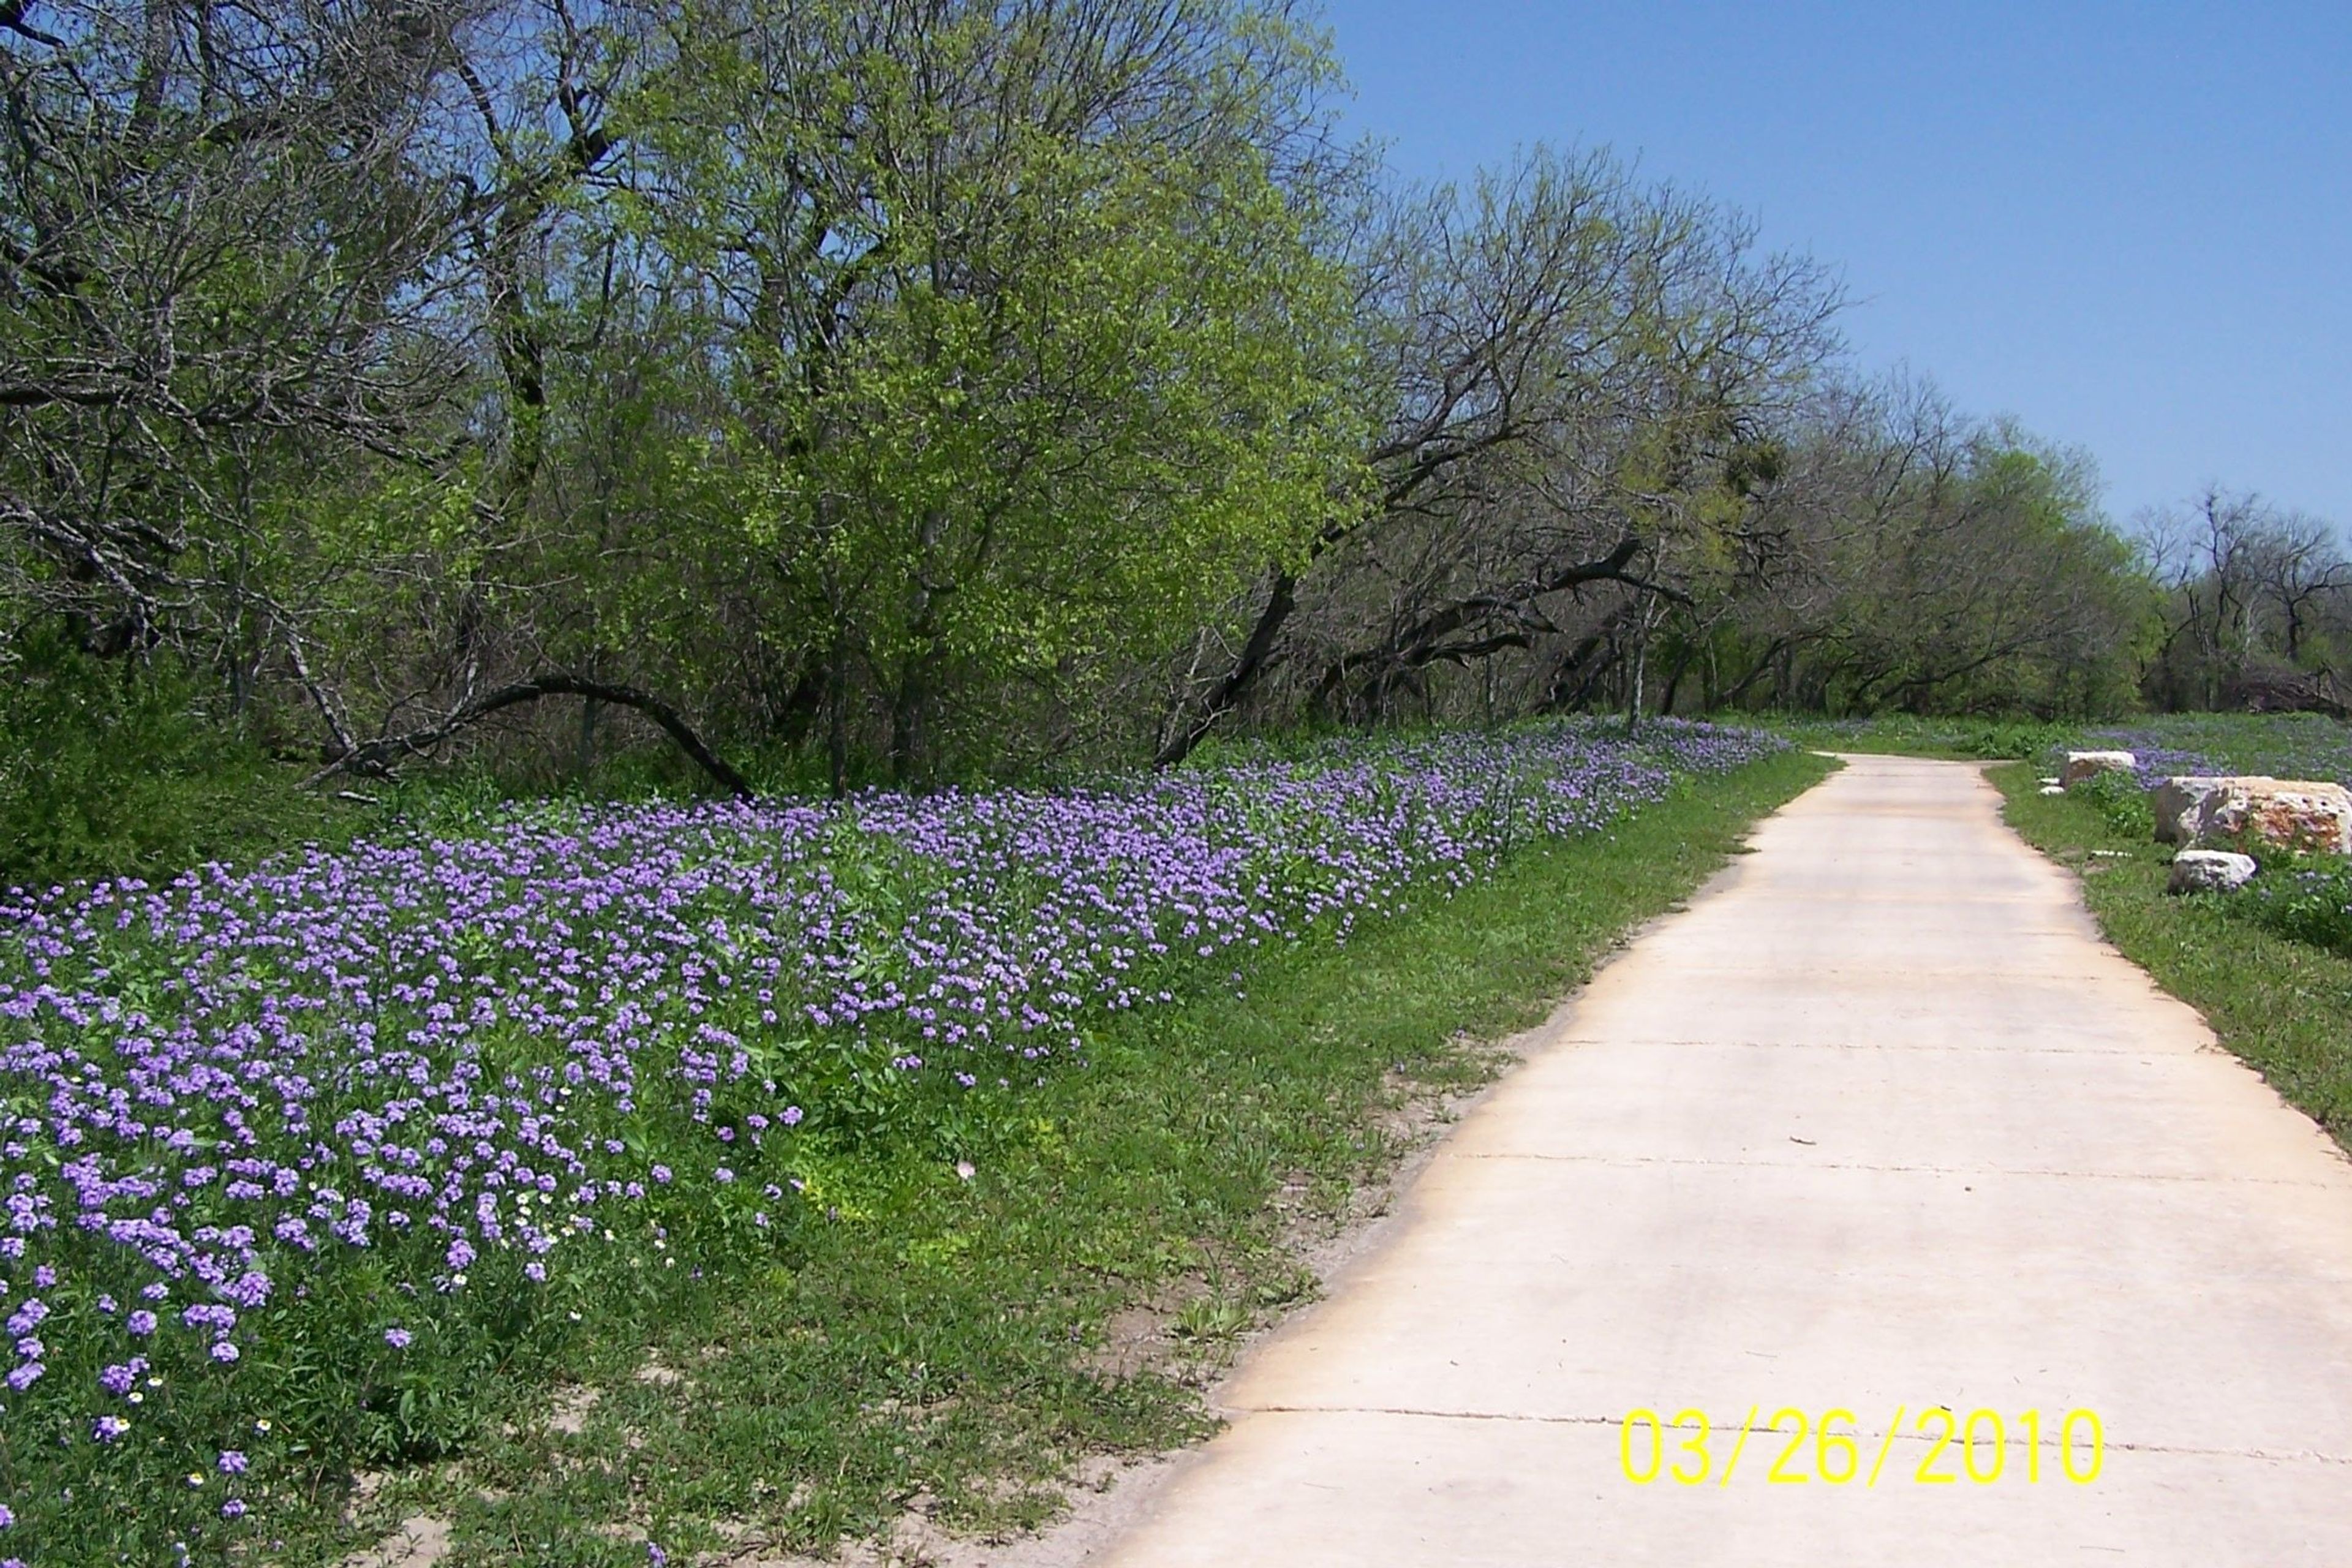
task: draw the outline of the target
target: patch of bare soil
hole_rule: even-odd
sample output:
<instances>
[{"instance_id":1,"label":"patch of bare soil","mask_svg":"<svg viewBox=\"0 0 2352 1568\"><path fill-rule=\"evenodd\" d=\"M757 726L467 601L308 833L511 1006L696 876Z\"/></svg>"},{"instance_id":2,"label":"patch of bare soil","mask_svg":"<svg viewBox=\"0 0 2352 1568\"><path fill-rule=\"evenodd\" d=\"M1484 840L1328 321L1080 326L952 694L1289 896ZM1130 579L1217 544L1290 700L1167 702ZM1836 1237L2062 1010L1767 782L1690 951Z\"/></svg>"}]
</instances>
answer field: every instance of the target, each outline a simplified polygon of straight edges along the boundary
<instances>
[{"instance_id":1,"label":"patch of bare soil","mask_svg":"<svg viewBox=\"0 0 2352 1568\"><path fill-rule=\"evenodd\" d=\"M376 1544L345 1558L341 1568L432 1568L448 1556L453 1549L449 1523L430 1516L420 1514L403 1520L394 1532Z\"/></svg>"},{"instance_id":2,"label":"patch of bare soil","mask_svg":"<svg viewBox=\"0 0 2352 1568\"><path fill-rule=\"evenodd\" d=\"M601 1391L593 1387L577 1386L567 1390L558 1395L548 1416L546 1424L550 1431L567 1436L579 1436L584 1432L588 1415L601 1398Z\"/></svg>"}]
</instances>

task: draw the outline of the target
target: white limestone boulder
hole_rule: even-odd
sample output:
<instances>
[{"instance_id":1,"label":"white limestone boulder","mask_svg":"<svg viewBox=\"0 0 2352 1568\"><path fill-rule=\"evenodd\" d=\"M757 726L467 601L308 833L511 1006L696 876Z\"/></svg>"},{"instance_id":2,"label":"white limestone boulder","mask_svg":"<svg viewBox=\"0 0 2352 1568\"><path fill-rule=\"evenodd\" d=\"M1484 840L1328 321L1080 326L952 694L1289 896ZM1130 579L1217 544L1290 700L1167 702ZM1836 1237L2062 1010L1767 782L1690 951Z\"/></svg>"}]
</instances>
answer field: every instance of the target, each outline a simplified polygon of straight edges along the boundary
<instances>
[{"instance_id":1,"label":"white limestone boulder","mask_svg":"<svg viewBox=\"0 0 2352 1568\"><path fill-rule=\"evenodd\" d=\"M2137 768L2136 754L2127 751L2082 751L2067 752L2058 782L2068 787L2105 772L2117 771L2130 773Z\"/></svg>"},{"instance_id":2,"label":"white limestone boulder","mask_svg":"<svg viewBox=\"0 0 2352 1568\"><path fill-rule=\"evenodd\" d=\"M2228 841L2243 833L2279 847L2336 854L2352 854L2352 793L2337 783L2313 781L2284 781L2263 775L2180 776L2167 779L2153 793L2156 840L2191 847Z\"/></svg>"},{"instance_id":3,"label":"white limestone boulder","mask_svg":"<svg viewBox=\"0 0 2352 1568\"><path fill-rule=\"evenodd\" d=\"M2235 852L2200 849L2185 849L2177 854L2172 863L2166 892L2176 895L2210 891L2231 891L2245 885L2257 873L2257 864L2252 857Z\"/></svg>"}]
</instances>

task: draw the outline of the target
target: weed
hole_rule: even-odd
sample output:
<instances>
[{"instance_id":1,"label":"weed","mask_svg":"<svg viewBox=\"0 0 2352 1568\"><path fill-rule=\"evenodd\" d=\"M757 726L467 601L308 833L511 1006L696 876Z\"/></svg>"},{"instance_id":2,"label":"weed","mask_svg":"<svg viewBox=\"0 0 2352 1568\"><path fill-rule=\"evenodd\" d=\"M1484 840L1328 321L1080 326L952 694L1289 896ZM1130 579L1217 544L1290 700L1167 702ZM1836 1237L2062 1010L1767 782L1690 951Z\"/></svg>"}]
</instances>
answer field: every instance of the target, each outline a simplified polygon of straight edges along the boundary
<instances>
[{"instance_id":1,"label":"weed","mask_svg":"<svg viewBox=\"0 0 2352 1568\"><path fill-rule=\"evenodd\" d=\"M2118 770L2099 772L2067 787L2068 795L2099 813L2112 832L2123 837L2153 840L2154 815L2148 794L2133 773Z\"/></svg>"}]
</instances>

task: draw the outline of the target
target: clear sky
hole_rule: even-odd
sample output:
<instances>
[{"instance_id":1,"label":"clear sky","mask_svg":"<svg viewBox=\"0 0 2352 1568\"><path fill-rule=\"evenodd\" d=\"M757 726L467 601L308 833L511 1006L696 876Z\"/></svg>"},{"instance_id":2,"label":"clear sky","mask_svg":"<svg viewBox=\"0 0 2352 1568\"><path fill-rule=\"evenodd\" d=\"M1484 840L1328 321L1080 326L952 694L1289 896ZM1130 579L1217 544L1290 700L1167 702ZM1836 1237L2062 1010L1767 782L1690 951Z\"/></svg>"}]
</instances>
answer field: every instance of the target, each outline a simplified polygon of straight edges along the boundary
<instances>
[{"instance_id":1,"label":"clear sky","mask_svg":"<svg viewBox=\"0 0 2352 1568\"><path fill-rule=\"evenodd\" d=\"M1349 122L1389 143L1391 163L1412 176L1458 178L1528 143L1609 144L1661 177L1755 213L1769 247L1805 250L1839 268L1856 302L1843 323L1856 362L1872 371L1907 363L1974 413L2013 413L2037 432L2094 453L2116 521L2215 480L2352 523L2352 0L2246 0L2242 4L1877 0L1839 5L1810 0L1621 0L1580 4L1495 0L1328 0L1326 17L1354 89Z\"/></svg>"}]
</instances>

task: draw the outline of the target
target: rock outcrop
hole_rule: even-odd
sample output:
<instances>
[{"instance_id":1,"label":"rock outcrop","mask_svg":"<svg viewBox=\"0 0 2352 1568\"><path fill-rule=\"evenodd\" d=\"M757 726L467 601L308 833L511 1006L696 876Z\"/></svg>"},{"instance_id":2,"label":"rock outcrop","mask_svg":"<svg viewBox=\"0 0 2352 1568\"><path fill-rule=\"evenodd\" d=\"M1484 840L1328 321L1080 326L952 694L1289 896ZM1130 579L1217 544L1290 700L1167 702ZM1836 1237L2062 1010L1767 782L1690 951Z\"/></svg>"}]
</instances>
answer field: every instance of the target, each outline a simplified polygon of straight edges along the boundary
<instances>
[{"instance_id":1,"label":"rock outcrop","mask_svg":"<svg viewBox=\"0 0 2352 1568\"><path fill-rule=\"evenodd\" d=\"M2248 776L2183 776L2168 778L2153 792L2156 840L2191 847L2231 840L2243 834L2280 847L2338 854L2352 854L2352 793L2339 784Z\"/></svg>"}]
</instances>

